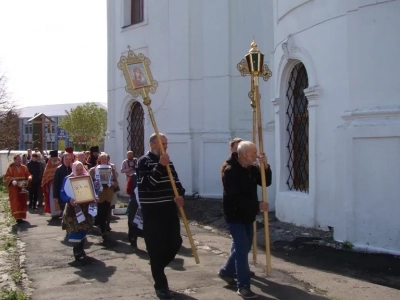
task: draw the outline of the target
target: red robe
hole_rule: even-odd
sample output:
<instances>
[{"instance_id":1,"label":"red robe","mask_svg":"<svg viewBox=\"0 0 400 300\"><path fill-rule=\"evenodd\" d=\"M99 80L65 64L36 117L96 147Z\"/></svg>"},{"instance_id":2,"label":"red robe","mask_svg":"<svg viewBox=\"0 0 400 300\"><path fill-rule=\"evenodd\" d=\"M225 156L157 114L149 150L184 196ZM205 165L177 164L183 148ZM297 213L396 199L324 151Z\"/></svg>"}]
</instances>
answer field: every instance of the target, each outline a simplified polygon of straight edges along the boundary
<instances>
[{"instance_id":1,"label":"red robe","mask_svg":"<svg viewBox=\"0 0 400 300\"><path fill-rule=\"evenodd\" d=\"M43 174L41 186L44 194L45 200L45 206L44 208L46 213L51 213L52 217L59 216L61 213L58 201L54 201L54 199L52 196L52 187L54 175L56 169L61 163L59 157L52 157L49 159Z\"/></svg>"},{"instance_id":2,"label":"red robe","mask_svg":"<svg viewBox=\"0 0 400 300\"><path fill-rule=\"evenodd\" d=\"M26 219L27 205L27 192L21 192L22 188L17 185L13 185L12 180L28 180L31 176L29 172L27 167L24 165L17 166L13 163L8 166L5 176L5 182L8 187L9 195L10 206L12 214L15 219Z\"/></svg>"}]
</instances>

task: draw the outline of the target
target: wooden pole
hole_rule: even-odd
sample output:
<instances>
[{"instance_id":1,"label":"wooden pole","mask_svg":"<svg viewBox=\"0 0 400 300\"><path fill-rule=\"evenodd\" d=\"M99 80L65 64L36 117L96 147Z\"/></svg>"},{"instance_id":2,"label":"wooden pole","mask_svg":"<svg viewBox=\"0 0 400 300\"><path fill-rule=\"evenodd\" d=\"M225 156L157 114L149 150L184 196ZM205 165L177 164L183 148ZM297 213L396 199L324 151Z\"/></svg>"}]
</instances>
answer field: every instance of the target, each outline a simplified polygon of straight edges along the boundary
<instances>
[{"instance_id":1,"label":"wooden pole","mask_svg":"<svg viewBox=\"0 0 400 300\"><path fill-rule=\"evenodd\" d=\"M251 101L252 113L252 141L255 145L256 143L256 123L257 125L256 118L256 105L254 95L254 83L252 79L251 81L251 87L252 97ZM253 224L253 246L252 244L253 252L253 263L257 263L257 221L254 221Z\"/></svg>"},{"instance_id":2,"label":"wooden pole","mask_svg":"<svg viewBox=\"0 0 400 300\"><path fill-rule=\"evenodd\" d=\"M143 103L147 106L150 119L152 124L159 144L161 155L163 155L166 153L163 147L162 142L160 138L159 132L154 116L151 106L151 99L147 95L143 88ZM187 235L189 239L193 255L197 264L200 263L196 248L194 242L188 223L183 207L178 207L180 213L186 230ZM176 184L174 179L169 165L166 166L168 174L174 193L175 198L180 196L177 189Z\"/></svg>"},{"instance_id":3,"label":"wooden pole","mask_svg":"<svg viewBox=\"0 0 400 300\"><path fill-rule=\"evenodd\" d=\"M258 137L259 145L259 154L264 153L263 144L262 120L261 115L261 110L259 93L258 76L252 76L252 80L254 81L254 96L256 104L257 124ZM263 211L264 219L265 244L266 252L266 259L267 275L271 273L272 269L271 262L270 243L269 226L268 211ZM260 165L262 189L262 200L268 204L267 196L267 192L265 172L265 164L261 163Z\"/></svg>"}]
</instances>

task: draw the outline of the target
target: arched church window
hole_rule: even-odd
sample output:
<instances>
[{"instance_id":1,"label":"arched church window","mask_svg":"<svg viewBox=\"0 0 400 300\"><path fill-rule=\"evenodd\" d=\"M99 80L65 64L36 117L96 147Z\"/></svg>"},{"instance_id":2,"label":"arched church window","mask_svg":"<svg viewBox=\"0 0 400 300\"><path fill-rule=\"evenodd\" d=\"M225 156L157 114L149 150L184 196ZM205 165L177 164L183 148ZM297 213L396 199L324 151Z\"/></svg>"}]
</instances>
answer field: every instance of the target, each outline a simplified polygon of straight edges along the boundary
<instances>
[{"instance_id":1,"label":"arched church window","mask_svg":"<svg viewBox=\"0 0 400 300\"><path fill-rule=\"evenodd\" d=\"M287 145L288 151L288 160L287 165L288 171L287 184L290 190L294 190L308 193L309 189L309 139L308 135L309 131L309 125L308 102L307 98L304 93L304 89L308 88L308 77L306 69L302 63L298 63L291 72L288 83L288 86L286 94L288 102L286 113L287 115L287 125L286 129L288 133L288 141Z\"/></svg>"},{"instance_id":2,"label":"arched church window","mask_svg":"<svg viewBox=\"0 0 400 300\"><path fill-rule=\"evenodd\" d=\"M144 110L139 102L135 101L131 106L129 114L127 118L128 124L127 130L128 132L127 139L128 145L127 150L133 151L134 157L138 158L144 155Z\"/></svg>"}]
</instances>

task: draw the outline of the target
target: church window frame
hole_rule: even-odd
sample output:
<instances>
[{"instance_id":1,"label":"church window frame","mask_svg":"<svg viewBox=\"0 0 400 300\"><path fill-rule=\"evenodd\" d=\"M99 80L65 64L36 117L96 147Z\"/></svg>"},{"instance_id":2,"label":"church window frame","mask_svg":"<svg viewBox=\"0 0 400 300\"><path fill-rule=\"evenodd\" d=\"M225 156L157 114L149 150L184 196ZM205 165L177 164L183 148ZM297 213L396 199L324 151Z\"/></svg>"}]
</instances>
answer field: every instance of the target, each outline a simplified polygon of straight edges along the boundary
<instances>
[{"instance_id":1,"label":"church window frame","mask_svg":"<svg viewBox=\"0 0 400 300\"><path fill-rule=\"evenodd\" d=\"M144 137L144 130L145 132L144 121L145 114L143 108L139 101L133 101L131 105L129 106L129 110L127 118L127 139L126 137L127 145L127 151L133 151L134 157L138 158L144 155L145 148Z\"/></svg>"},{"instance_id":2,"label":"church window frame","mask_svg":"<svg viewBox=\"0 0 400 300\"><path fill-rule=\"evenodd\" d=\"M286 111L286 130L288 138L286 146L288 151L287 164L286 163L287 171L286 184L289 189L305 193L309 193L310 178L309 177L309 121L308 100L304 92L309 86L309 80L307 71L303 63L298 62L291 70L287 84L286 95L287 102Z\"/></svg>"}]
</instances>

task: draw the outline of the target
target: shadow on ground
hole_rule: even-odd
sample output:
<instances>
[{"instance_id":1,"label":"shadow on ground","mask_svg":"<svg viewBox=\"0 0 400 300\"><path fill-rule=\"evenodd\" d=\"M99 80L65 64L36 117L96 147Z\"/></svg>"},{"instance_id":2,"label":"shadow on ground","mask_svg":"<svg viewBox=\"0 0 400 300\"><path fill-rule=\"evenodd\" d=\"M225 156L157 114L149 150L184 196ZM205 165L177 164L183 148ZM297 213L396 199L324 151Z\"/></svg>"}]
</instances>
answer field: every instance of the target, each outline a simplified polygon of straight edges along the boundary
<instances>
[{"instance_id":1,"label":"shadow on ground","mask_svg":"<svg viewBox=\"0 0 400 300\"><path fill-rule=\"evenodd\" d=\"M305 291L296 287L291 286L287 285L283 285L258 276L252 277L252 284L260 289L264 293L268 294L274 297L273 299L290 300L294 299L299 300L325 300L329 298L317 295L312 295ZM259 295L257 299L272 299L272 298L267 297Z\"/></svg>"},{"instance_id":2,"label":"shadow on ground","mask_svg":"<svg viewBox=\"0 0 400 300\"><path fill-rule=\"evenodd\" d=\"M73 273L88 280L93 279L103 283L108 282L109 278L114 274L116 270L116 266L107 266L104 262L92 257L86 257L80 261L74 261L69 263L70 266L79 269Z\"/></svg>"},{"instance_id":3,"label":"shadow on ground","mask_svg":"<svg viewBox=\"0 0 400 300\"><path fill-rule=\"evenodd\" d=\"M307 236L301 235L301 227L291 226L287 226L291 232L287 233L287 228L283 233L281 228L283 223L276 219L272 212L270 215L270 235L276 237L271 244L271 251L274 256L292 263L341 275L362 280L396 289L400 289L400 257L382 254L373 254L363 253L335 248L326 246L319 243L320 237ZM228 234L223 217L222 201L211 199L192 199L190 198L185 201L185 212L189 222L203 226L211 226L215 228L222 234ZM263 225L258 222L258 235L263 237ZM291 235L291 239L281 238L284 234ZM262 241L258 240L260 249L264 249Z\"/></svg>"}]
</instances>

